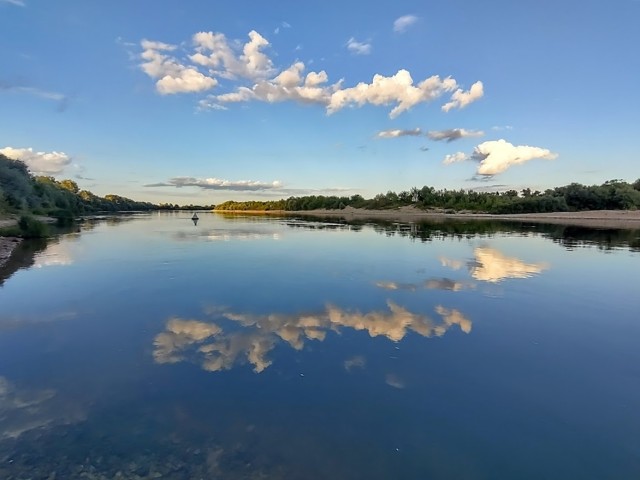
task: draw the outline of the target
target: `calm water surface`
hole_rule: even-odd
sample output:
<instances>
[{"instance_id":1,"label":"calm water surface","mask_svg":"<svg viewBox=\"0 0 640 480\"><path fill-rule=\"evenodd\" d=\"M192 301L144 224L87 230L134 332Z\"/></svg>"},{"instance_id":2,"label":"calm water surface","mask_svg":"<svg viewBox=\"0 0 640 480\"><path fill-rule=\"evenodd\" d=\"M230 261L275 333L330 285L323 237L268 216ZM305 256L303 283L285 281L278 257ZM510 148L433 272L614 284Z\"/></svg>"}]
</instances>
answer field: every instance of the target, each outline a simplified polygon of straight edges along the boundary
<instances>
[{"instance_id":1,"label":"calm water surface","mask_svg":"<svg viewBox=\"0 0 640 480\"><path fill-rule=\"evenodd\" d=\"M25 244L0 279L0 478L38 478L511 479L640 479L640 232L482 223L355 225L294 219L203 214L195 226L184 212L88 221L77 231L44 244Z\"/></svg>"}]
</instances>

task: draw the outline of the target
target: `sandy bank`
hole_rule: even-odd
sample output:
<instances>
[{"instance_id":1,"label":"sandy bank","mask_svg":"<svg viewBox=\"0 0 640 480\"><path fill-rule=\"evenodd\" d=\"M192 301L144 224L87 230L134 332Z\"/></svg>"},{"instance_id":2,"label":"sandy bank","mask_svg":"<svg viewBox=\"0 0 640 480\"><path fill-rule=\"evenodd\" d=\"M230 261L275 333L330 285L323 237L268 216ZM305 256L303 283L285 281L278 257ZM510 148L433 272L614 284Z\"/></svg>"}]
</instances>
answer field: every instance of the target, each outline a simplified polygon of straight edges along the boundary
<instances>
[{"instance_id":1,"label":"sandy bank","mask_svg":"<svg viewBox=\"0 0 640 480\"><path fill-rule=\"evenodd\" d=\"M544 223L571 225L598 228L640 229L640 211L618 210L606 210L579 212L564 212L505 215L462 213L446 213L442 211L426 211L410 206L406 206L398 209L388 210L375 210L357 209L350 207L340 210L281 211L261 212L242 212L220 211L216 213L228 213L232 214L245 213L253 213L287 215L297 215L365 220L366 219L405 222L414 222L422 220L432 221L457 220L486 220L509 221Z\"/></svg>"},{"instance_id":2,"label":"sandy bank","mask_svg":"<svg viewBox=\"0 0 640 480\"><path fill-rule=\"evenodd\" d=\"M17 246L20 244L21 240L20 238L12 237L0 237L0 269L4 266Z\"/></svg>"}]
</instances>

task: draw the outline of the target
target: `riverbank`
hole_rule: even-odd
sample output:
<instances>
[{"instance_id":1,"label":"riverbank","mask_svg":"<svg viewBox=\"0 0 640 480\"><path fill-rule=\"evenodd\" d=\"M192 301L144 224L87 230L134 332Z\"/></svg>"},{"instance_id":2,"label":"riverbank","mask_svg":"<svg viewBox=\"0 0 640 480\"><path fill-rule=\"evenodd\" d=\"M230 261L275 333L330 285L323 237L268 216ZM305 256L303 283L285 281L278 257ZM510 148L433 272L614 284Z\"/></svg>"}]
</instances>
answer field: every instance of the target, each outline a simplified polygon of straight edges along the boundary
<instances>
[{"instance_id":1,"label":"riverbank","mask_svg":"<svg viewBox=\"0 0 640 480\"><path fill-rule=\"evenodd\" d=\"M21 243L22 239L15 237L0 237L0 268L4 267L7 262L11 256L13 252L18 246Z\"/></svg>"},{"instance_id":2,"label":"riverbank","mask_svg":"<svg viewBox=\"0 0 640 480\"><path fill-rule=\"evenodd\" d=\"M455 213L447 213L443 210L432 210L426 211L410 206L405 206L397 209L383 210L371 210L348 207L340 210L279 211L213 211L222 214L243 214L299 215L319 217L343 218L347 220L382 220L402 222L458 220L489 220L527 222L580 226L592 228L640 229L640 210L603 210L593 211L538 213L511 215L482 214L465 212Z\"/></svg>"}]
</instances>

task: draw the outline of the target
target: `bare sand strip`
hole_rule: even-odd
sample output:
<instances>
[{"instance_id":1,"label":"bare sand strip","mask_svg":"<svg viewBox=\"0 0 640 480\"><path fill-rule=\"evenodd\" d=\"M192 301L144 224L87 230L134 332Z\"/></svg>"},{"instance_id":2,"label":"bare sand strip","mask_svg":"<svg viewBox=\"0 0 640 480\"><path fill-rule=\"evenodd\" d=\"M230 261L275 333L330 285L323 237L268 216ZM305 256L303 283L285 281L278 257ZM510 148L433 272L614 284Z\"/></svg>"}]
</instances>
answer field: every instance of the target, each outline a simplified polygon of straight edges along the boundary
<instances>
[{"instance_id":1,"label":"bare sand strip","mask_svg":"<svg viewBox=\"0 0 640 480\"><path fill-rule=\"evenodd\" d=\"M629 229L640 229L640 211L622 210L601 210L597 211L540 213L511 215L480 214L474 213L447 213L443 210L436 210L426 211L410 206L406 206L397 209L385 210L370 210L347 207L341 210L278 211L257 212L237 211L219 211L215 213L244 214L260 214L293 215L340 218L358 220L382 220L402 222L458 220L468 221L477 220L485 220L527 222L568 225L596 228Z\"/></svg>"},{"instance_id":2,"label":"bare sand strip","mask_svg":"<svg viewBox=\"0 0 640 480\"><path fill-rule=\"evenodd\" d=\"M16 247L20 244L21 240L20 238L12 237L0 237L0 269L4 266L11 256Z\"/></svg>"}]
</instances>

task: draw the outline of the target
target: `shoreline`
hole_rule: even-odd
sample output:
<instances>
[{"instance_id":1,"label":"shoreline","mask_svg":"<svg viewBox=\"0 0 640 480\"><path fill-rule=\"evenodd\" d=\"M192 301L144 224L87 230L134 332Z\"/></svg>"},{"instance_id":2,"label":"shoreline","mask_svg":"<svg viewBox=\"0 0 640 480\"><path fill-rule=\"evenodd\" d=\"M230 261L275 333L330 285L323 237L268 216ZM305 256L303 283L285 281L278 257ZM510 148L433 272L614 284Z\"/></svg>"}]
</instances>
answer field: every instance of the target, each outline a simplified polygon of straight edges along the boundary
<instances>
[{"instance_id":1,"label":"shoreline","mask_svg":"<svg viewBox=\"0 0 640 480\"><path fill-rule=\"evenodd\" d=\"M579 226L591 228L640 229L640 210L606 210L571 212L532 213L522 214L507 214L501 215L463 212L459 213L446 213L442 210L424 211L411 206L407 206L392 210L370 210L347 207L341 210L326 210L322 209L303 211L252 211L212 210L218 214L252 214L325 217L366 220L383 220L403 222L413 222L423 220L435 221L456 220L470 221L477 220L486 220L556 224L571 226Z\"/></svg>"},{"instance_id":2,"label":"shoreline","mask_svg":"<svg viewBox=\"0 0 640 480\"><path fill-rule=\"evenodd\" d=\"M0 269L4 267L17 247L19 246L22 241L22 239L18 237L0 237Z\"/></svg>"}]
</instances>

